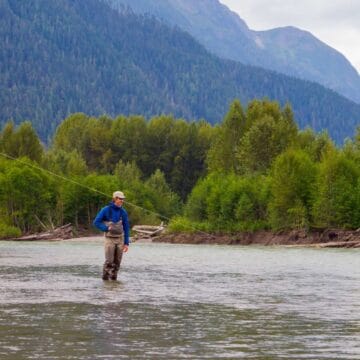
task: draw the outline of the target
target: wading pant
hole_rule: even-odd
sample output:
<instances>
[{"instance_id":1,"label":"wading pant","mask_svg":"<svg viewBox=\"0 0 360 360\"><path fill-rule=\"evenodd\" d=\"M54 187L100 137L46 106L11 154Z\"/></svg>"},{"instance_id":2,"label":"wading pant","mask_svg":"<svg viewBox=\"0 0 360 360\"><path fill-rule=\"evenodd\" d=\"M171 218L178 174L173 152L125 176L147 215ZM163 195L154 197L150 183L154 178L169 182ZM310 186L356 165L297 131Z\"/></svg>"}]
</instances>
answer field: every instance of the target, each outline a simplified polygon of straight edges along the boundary
<instances>
[{"instance_id":1,"label":"wading pant","mask_svg":"<svg viewBox=\"0 0 360 360\"><path fill-rule=\"evenodd\" d=\"M117 280L117 276L121 261L123 252L123 240L119 238L113 238L105 237L105 246L104 244L105 252L105 262L103 268L103 280Z\"/></svg>"}]
</instances>

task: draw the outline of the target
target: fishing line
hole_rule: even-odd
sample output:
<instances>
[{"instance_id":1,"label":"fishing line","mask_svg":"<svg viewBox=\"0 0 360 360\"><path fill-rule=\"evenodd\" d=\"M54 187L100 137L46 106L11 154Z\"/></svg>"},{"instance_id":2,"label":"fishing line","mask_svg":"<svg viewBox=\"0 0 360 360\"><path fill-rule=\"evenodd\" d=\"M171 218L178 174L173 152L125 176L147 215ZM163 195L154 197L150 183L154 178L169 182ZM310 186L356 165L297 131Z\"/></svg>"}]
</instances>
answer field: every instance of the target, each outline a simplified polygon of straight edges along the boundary
<instances>
[{"instance_id":1,"label":"fishing line","mask_svg":"<svg viewBox=\"0 0 360 360\"><path fill-rule=\"evenodd\" d=\"M112 197L107 194L96 189L88 186L66 177L53 172L49 170L21 160L5 153L0 152L0 155L11 160L13 160L30 167L35 169L39 171L43 171L62 180L66 182L70 182L76 185L91 191L102 195L106 197ZM138 205L132 203L126 200L125 203L149 213L155 215L160 218L168 221L172 220L170 218L163 215L142 207ZM198 232L212 237L212 235L195 228L194 226L190 225L192 229Z\"/></svg>"},{"instance_id":2,"label":"fishing line","mask_svg":"<svg viewBox=\"0 0 360 360\"><path fill-rule=\"evenodd\" d=\"M58 174L51 171L35 165L28 163L4 153L0 153L0 155L1 155L7 158L18 162L24 165L28 166L37 170L46 172L65 181L70 182L81 187L104 196L107 197L112 197L107 194L94 188L88 186L78 182L74 180ZM169 221L171 219L170 218L139 206L128 201L124 201L128 204L132 206L143 210L147 212Z\"/></svg>"}]
</instances>

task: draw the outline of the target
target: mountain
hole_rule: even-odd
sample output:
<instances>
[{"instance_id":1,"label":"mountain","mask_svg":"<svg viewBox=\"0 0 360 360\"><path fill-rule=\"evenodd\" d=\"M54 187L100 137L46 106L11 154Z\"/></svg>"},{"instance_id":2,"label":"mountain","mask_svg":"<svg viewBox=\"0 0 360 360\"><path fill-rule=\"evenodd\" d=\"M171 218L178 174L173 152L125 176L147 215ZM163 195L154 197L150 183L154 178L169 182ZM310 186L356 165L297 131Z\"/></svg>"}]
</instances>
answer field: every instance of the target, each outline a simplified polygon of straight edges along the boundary
<instances>
[{"instance_id":1,"label":"mountain","mask_svg":"<svg viewBox=\"0 0 360 360\"><path fill-rule=\"evenodd\" d=\"M216 0L106 0L115 8L127 6L135 12L152 14L168 24L178 26L192 35L209 50L220 57L239 61L245 64L259 66L303 79L317 82L329 88L360 104L360 77L357 71L342 54L319 40L310 33L293 27L278 28L266 31L252 31L240 17ZM266 11L264 8L258 11Z\"/></svg>"},{"instance_id":2,"label":"mountain","mask_svg":"<svg viewBox=\"0 0 360 360\"><path fill-rule=\"evenodd\" d=\"M293 27L284 27L255 33L258 37L258 42L266 51L268 59L275 59L271 62L263 59L257 64L266 68L273 69L286 74L318 82L326 87L330 88L360 104L360 77L357 71L343 55L334 49L320 41L307 31L303 31Z\"/></svg>"},{"instance_id":3,"label":"mountain","mask_svg":"<svg viewBox=\"0 0 360 360\"><path fill-rule=\"evenodd\" d=\"M132 12L114 10L101 0L0 0L0 120L2 124L11 118L18 122L30 119L43 140L48 140L62 119L74 112L83 112L97 116L105 113L114 116L120 114L142 114L147 117L164 113L170 113L190 120L204 118L213 123L221 121L232 99L239 98L245 105L250 99L266 97L277 100L283 105L289 101L292 105L300 127L311 126L316 130L328 129L331 136L340 144L346 136L353 136L356 125L360 123L360 106L317 84L300 80L266 70L219 58L211 54L188 34L175 27L170 27L154 18L137 15Z\"/></svg>"}]
</instances>

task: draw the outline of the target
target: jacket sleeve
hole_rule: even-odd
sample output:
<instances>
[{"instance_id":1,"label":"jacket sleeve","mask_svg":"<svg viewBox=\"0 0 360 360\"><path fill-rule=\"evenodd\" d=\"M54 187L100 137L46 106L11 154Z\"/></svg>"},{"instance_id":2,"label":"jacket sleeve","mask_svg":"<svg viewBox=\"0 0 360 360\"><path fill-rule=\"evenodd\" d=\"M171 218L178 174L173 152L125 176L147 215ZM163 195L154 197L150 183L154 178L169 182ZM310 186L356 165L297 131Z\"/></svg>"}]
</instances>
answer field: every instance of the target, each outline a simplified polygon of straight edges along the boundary
<instances>
[{"instance_id":1,"label":"jacket sleeve","mask_svg":"<svg viewBox=\"0 0 360 360\"><path fill-rule=\"evenodd\" d=\"M123 216L122 221L123 219L124 238L124 243L125 245L129 245L129 244L130 226L127 213L123 208Z\"/></svg>"},{"instance_id":2,"label":"jacket sleeve","mask_svg":"<svg viewBox=\"0 0 360 360\"><path fill-rule=\"evenodd\" d=\"M104 232L107 232L109 227L104 224L104 221L108 221L106 214L107 207L103 207L99 212L93 222L93 225L98 229Z\"/></svg>"}]
</instances>

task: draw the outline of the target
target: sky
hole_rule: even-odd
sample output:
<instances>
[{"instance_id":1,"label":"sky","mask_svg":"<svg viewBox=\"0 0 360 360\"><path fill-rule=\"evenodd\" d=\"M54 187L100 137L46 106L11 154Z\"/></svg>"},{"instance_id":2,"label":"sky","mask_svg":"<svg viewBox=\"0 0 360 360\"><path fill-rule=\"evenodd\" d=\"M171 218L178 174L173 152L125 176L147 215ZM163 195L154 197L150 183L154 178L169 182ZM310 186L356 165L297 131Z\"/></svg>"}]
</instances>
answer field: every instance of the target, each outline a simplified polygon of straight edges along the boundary
<instances>
[{"instance_id":1,"label":"sky","mask_svg":"<svg viewBox=\"0 0 360 360\"><path fill-rule=\"evenodd\" d=\"M239 14L242 19L246 22L250 29L255 30L267 30L273 28L291 25L310 32L319 39L342 53L347 58L360 74L360 0L220 0L220 2Z\"/></svg>"}]
</instances>

